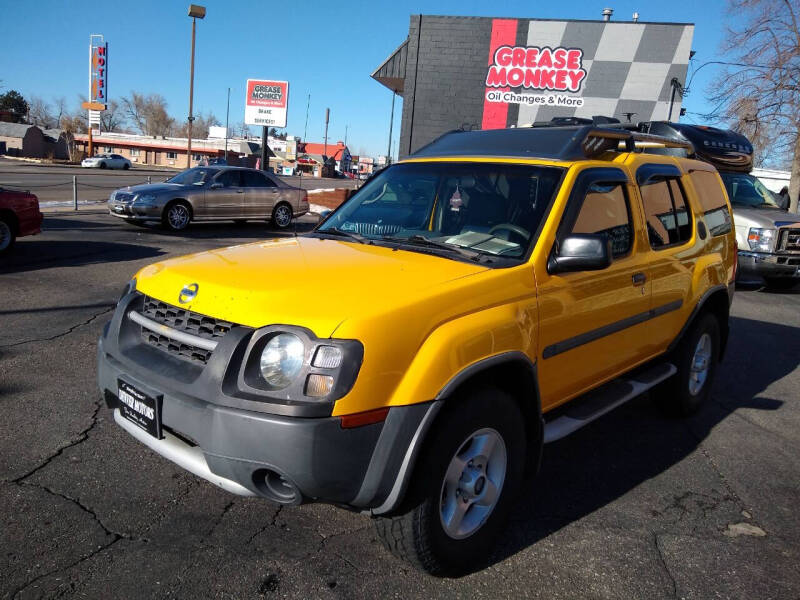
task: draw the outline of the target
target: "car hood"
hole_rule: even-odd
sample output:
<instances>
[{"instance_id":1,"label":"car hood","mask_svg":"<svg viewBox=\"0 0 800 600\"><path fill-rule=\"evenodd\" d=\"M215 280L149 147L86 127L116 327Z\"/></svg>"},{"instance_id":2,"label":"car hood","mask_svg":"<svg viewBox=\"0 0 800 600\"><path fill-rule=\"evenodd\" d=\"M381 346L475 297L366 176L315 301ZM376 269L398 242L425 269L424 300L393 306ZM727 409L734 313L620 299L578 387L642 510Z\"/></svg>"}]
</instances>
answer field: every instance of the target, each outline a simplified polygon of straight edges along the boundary
<instances>
[{"instance_id":1,"label":"car hood","mask_svg":"<svg viewBox=\"0 0 800 600\"><path fill-rule=\"evenodd\" d=\"M777 228L800 223L800 215L787 212L782 210L766 208L746 208L734 206L733 211L735 226L740 227Z\"/></svg>"},{"instance_id":2,"label":"car hood","mask_svg":"<svg viewBox=\"0 0 800 600\"><path fill-rule=\"evenodd\" d=\"M346 319L390 312L396 307L406 306L449 282L486 271L486 267L426 254L378 246L309 237L275 239L194 254L157 263L143 269L136 275L138 291L177 306L178 296L184 286L196 283L199 289L194 300L183 307L202 314L253 327L275 324L305 326L320 337L329 337Z\"/></svg>"},{"instance_id":3,"label":"car hood","mask_svg":"<svg viewBox=\"0 0 800 600\"><path fill-rule=\"evenodd\" d=\"M157 183L153 184L143 184L121 188L116 191L122 191L128 193L139 194L148 193L152 194L173 192L189 188L196 189L200 186L187 186L179 184L169 183Z\"/></svg>"}]
</instances>

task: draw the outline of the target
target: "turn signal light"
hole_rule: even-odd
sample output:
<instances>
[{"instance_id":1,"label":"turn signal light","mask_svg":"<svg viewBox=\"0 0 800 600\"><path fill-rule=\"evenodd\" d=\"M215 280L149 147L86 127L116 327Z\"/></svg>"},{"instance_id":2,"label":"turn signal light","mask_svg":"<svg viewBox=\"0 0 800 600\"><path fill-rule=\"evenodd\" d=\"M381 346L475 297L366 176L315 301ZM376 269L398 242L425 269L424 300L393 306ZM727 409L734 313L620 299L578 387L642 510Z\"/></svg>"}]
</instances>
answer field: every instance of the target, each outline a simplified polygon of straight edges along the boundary
<instances>
[{"instance_id":1,"label":"turn signal light","mask_svg":"<svg viewBox=\"0 0 800 600\"><path fill-rule=\"evenodd\" d=\"M308 376L306 384L305 395L312 397L323 397L329 394L333 388L334 380L332 376L316 374L312 374Z\"/></svg>"}]
</instances>

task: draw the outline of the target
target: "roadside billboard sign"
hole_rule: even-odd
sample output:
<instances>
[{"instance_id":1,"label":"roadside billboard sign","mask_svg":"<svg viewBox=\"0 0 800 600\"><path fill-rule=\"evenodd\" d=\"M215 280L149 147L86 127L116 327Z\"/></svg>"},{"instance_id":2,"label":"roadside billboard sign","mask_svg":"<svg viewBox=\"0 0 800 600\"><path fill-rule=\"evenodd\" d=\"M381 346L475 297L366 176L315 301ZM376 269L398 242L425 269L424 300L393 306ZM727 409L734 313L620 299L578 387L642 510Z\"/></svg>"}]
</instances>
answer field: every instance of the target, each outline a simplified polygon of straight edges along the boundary
<instances>
[{"instance_id":1,"label":"roadside billboard sign","mask_svg":"<svg viewBox=\"0 0 800 600\"><path fill-rule=\"evenodd\" d=\"M93 44L90 48L90 102L103 105L104 110L107 103L107 78L108 56L108 43Z\"/></svg>"},{"instance_id":2,"label":"roadside billboard sign","mask_svg":"<svg viewBox=\"0 0 800 600\"><path fill-rule=\"evenodd\" d=\"M289 82L281 81L247 79L247 87L245 113L245 124L250 125L281 128L286 127L288 102Z\"/></svg>"}]
</instances>

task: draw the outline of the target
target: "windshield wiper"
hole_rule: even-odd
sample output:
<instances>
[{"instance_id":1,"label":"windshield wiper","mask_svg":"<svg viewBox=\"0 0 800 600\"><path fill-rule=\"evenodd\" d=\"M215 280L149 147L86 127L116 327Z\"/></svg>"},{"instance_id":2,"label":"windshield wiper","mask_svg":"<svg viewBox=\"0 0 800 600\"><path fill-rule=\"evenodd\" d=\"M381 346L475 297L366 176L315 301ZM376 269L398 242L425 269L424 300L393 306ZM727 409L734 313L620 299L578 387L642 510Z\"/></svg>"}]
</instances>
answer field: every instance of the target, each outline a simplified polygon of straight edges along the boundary
<instances>
[{"instance_id":1,"label":"windshield wiper","mask_svg":"<svg viewBox=\"0 0 800 600\"><path fill-rule=\"evenodd\" d=\"M359 243L364 244L372 244L372 240L370 240L364 236L353 232L346 231L336 228L328 228L330 229L320 230L316 233L327 234L349 238Z\"/></svg>"},{"instance_id":2,"label":"windshield wiper","mask_svg":"<svg viewBox=\"0 0 800 600\"><path fill-rule=\"evenodd\" d=\"M468 250L459 246L438 241L416 234L407 238L392 236L382 236L383 240L395 242L402 244L407 244L425 246L436 248L456 253L466 258L477 261L486 255L478 251L472 250Z\"/></svg>"}]
</instances>

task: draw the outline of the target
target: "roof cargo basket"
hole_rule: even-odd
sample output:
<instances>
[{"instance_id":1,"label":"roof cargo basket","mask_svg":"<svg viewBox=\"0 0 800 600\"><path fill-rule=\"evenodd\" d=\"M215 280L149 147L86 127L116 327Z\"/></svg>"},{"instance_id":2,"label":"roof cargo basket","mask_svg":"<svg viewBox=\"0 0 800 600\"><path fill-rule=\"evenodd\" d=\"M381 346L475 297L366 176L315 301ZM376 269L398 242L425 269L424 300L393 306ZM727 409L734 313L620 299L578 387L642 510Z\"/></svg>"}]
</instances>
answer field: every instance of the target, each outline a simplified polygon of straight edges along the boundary
<instances>
[{"instance_id":1,"label":"roof cargo basket","mask_svg":"<svg viewBox=\"0 0 800 600\"><path fill-rule=\"evenodd\" d=\"M622 151L633 152L655 147L677 149L685 155L693 155L694 146L689 142L650 135L620 127L597 127L589 125L558 127L558 126L470 131L450 131L419 149L410 157L414 158L458 156L485 156L550 159L568 161L596 158L608 151Z\"/></svg>"},{"instance_id":2,"label":"roof cargo basket","mask_svg":"<svg viewBox=\"0 0 800 600\"><path fill-rule=\"evenodd\" d=\"M752 171L753 153L753 147L749 140L743 135L733 131L712 127L662 121L643 122L639 125L643 131L673 140L686 141L692 143L696 150L697 158L710 163L721 170L748 172ZM647 150L649 152L663 154L675 154L676 152L668 148Z\"/></svg>"}]
</instances>

